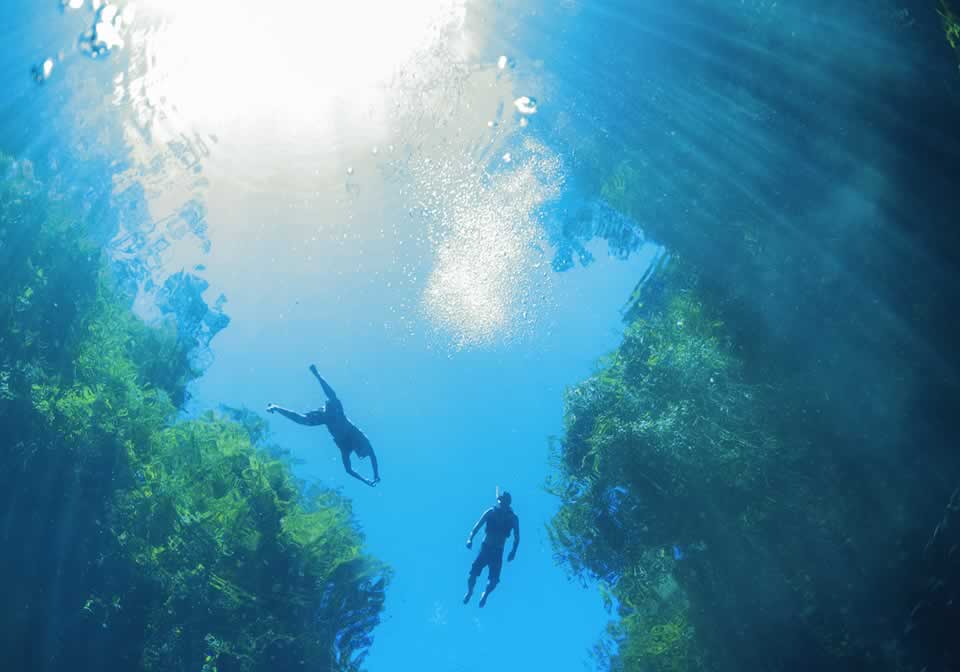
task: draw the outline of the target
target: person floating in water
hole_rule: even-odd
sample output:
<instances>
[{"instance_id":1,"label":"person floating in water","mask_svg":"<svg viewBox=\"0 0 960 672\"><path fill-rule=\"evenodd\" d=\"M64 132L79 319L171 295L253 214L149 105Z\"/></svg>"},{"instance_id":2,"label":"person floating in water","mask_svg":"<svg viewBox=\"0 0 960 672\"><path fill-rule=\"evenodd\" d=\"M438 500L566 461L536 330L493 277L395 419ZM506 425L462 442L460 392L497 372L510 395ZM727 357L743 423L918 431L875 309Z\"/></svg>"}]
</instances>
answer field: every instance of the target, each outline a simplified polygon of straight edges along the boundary
<instances>
[{"instance_id":1,"label":"person floating in water","mask_svg":"<svg viewBox=\"0 0 960 672\"><path fill-rule=\"evenodd\" d=\"M485 537L480 552L471 567L468 580L468 589L462 603L467 604L472 596L477 579L484 567L488 567L488 583L481 596L479 606L483 607L499 581L503 557L503 552L506 541L512 530L514 536L512 548L507 558L509 562L514 560L520 540L519 518L511 508L512 497L508 492L501 492L497 498L497 506L486 510L470 532L466 545L468 549L472 547L473 539L481 526L485 524Z\"/></svg>"},{"instance_id":2,"label":"person floating in water","mask_svg":"<svg viewBox=\"0 0 960 672\"><path fill-rule=\"evenodd\" d=\"M309 426L325 425L333 438L335 443L340 450L344 467L347 473L372 487L380 481L377 459L369 440L360 429L346 418L342 404L329 384L320 376L315 365L310 365L309 370L317 379L322 387L327 398L327 402L323 408L308 412L304 415L281 407L275 404L269 404L266 410L270 413L278 413L299 424ZM367 479L354 471L351 465L351 451L361 458L370 457L374 480Z\"/></svg>"}]
</instances>

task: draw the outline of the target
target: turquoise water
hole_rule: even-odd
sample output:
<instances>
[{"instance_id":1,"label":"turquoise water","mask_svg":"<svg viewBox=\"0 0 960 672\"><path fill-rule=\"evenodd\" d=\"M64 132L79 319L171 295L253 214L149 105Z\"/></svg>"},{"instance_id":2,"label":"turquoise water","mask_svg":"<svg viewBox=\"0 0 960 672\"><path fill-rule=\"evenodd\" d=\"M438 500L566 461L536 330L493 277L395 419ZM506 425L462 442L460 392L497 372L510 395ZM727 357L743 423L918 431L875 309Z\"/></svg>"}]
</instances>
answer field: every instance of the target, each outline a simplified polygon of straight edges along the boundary
<instances>
[{"instance_id":1,"label":"turquoise water","mask_svg":"<svg viewBox=\"0 0 960 672\"><path fill-rule=\"evenodd\" d=\"M956 283L960 84L950 3L912 2L485 2L438 0L407 3L99 2L36 3L12 0L3 11L0 110L4 184L0 251L4 320L0 356L2 574L10 584L1 654L16 670L122 666L130 669L633 670L955 669L957 651L950 635L957 581L949 503L960 481L950 422L957 408ZM523 538L485 607L461 602L478 544L463 548L470 529L503 489L511 491ZM265 413L270 402L305 413L325 402L308 365L315 364L374 447L382 480L372 488L346 474L330 434ZM163 336L143 336L130 314ZM369 459L352 465L369 478Z\"/></svg>"}]
</instances>

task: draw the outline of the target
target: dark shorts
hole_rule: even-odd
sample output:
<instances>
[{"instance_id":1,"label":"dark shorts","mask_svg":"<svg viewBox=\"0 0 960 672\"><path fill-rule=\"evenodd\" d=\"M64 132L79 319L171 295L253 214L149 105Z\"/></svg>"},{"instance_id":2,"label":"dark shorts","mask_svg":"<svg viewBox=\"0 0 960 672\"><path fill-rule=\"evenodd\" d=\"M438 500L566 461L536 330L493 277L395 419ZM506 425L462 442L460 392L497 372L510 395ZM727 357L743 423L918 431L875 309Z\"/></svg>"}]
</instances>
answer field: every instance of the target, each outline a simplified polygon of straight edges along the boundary
<instances>
[{"instance_id":1,"label":"dark shorts","mask_svg":"<svg viewBox=\"0 0 960 672\"><path fill-rule=\"evenodd\" d=\"M488 566L488 579L490 583L498 583L501 571L503 559L503 547L495 547L491 545L484 544L481 548L480 552L471 567L470 576L475 577L479 576L484 566Z\"/></svg>"}]
</instances>

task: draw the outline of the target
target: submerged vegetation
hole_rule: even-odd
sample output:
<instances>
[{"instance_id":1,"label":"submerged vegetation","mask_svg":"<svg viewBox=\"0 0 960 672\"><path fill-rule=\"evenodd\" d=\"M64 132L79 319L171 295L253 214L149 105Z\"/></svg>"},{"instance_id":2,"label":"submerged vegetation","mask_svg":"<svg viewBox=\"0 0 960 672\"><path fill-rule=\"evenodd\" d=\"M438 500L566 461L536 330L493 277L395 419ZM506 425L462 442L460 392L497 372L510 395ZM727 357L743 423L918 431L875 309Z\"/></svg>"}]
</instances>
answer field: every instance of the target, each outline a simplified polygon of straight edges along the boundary
<instances>
[{"instance_id":1,"label":"submerged vegetation","mask_svg":"<svg viewBox=\"0 0 960 672\"><path fill-rule=\"evenodd\" d=\"M651 300L637 307L619 348L603 362L593 376L567 392L564 436L555 446L555 473L548 486L563 502L549 529L557 555L576 576L600 580L609 605L616 605L619 621L611 625L610 642L601 655L610 670L645 670L836 669L898 669L903 654L895 643L907 620L910 586L901 576L911 552L905 542L914 535L912 515L923 509L916 492L898 492L914 482L915 473L895 474L892 467L873 460L861 465L839 438L817 445L811 427L790 420L805 391L772 386L753 376L721 313L705 304L701 279L676 257L661 271L657 285L641 293Z\"/></svg>"},{"instance_id":2,"label":"submerged vegetation","mask_svg":"<svg viewBox=\"0 0 960 672\"><path fill-rule=\"evenodd\" d=\"M960 109L950 81L907 80L880 63L870 84L887 83L884 103L909 115L869 115L843 152L812 152L801 143L846 134L843 107L851 89L832 87L817 77L850 64L824 58L821 70L792 69L790 59L763 64L761 73L737 74L738 51L729 48L729 73L717 90L757 112L732 142L704 137L698 109L671 108L671 143L658 139L659 125L635 128L630 142L595 143L578 158L597 193L667 250L666 261L635 290L621 345L565 396L565 432L554 444L554 472L548 486L562 504L550 527L555 554L575 576L596 579L616 618L598 652L605 669L632 672L652 670L883 670L943 672L956 668L955 620L949 607L960 585L956 561L946 560L957 535L944 521L955 519L960 460L951 440L960 400L956 310L960 239L951 217L960 205L947 170L958 158L955 125ZM728 42L756 43L755 25L725 15ZM783 96L794 90L815 91L822 104L806 110ZM711 81L688 62L670 86ZM949 40L955 34L956 16L945 2L940 5ZM653 95L636 103L654 120L662 114ZM748 171L742 182L730 177L720 165ZM762 149L762 172L748 173L758 161L748 148ZM904 163L937 165L933 170L904 170ZM902 147L907 156L881 153L879 147ZM937 18L928 4L926 30ZM703 43L703 54L725 47ZM788 43L799 54L804 41Z\"/></svg>"},{"instance_id":3,"label":"submerged vegetation","mask_svg":"<svg viewBox=\"0 0 960 672\"><path fill-rule=\"evenodd\" d=\"M939 0L939 13L942 19L946 38L951 47L955 50L960 58L960 19L952 7L948 0Z\"/></svg>"},{"instance_id":4,"label":"submerged vegetation","mask_svg":"<svg viewBox=\"0 0 960 672\"><path fill-rule=\"evenodd\" d=\"M693 543L711 535L714 529L761 516L751 495L766 482L776 442L757 425L756 403L761 391L745 381L725 336L723 323L708 311L692 291L672 293L647 319L638 319L627 328L622 345L591 379L572 389L566 397L566 436L557 457L562 476L551 489L571 504L560 511L552 531L573 567L588 566L602 576L619 575L635 567L645 567L648 550ZM633 590L617 596L620 601L639 604L652 587L648 580L638 580ZM703 507L697 494L709 489L714 497L709 507ZM632 543L642 539L647 546Z\"/></svg>"},{"instance_id":5,"label":"submerged vegetation","mask_svg":"<svg viewBox=\"0 0 960 672\"><path fill-rule=\"evenodd\" d=\"M307 494L265 439L265 429L253 419L210 415L191 420L175 420L188 382L196 375L173 327L149 328L131 313L113 286L98 249L85 242L87 225L9 158L1 158L0 199L0 403L0 567L7 607L0 621L0 655L11 669L75 669L90 664L145 670L358 670L383 604L387 568L365 555L349 503L329 490Z\"/></svg>"}]
</instances>

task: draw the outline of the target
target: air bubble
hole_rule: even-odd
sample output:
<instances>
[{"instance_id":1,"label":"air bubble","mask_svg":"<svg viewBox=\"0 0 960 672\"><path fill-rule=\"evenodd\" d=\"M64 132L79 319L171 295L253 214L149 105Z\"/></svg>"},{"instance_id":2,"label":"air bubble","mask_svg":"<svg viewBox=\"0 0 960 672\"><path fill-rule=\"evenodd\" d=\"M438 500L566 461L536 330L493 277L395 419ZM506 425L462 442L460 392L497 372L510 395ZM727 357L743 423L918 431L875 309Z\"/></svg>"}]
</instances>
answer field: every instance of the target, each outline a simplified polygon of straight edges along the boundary
<instances>
[{"instance_id":1,"label":"air bubble","mask_svg":"<svg viewBox=\"0 0 960 672\"><path fill-rule=\"evenodd\" d=\"M52 58L47 58L42 64L35 66L31 69L31 73L35 81L39 83L43 83L49 79L52 73L54 66L54 62Z\"/></svg>"},{"instance_id":2,"label":"air bubble","mask_svg":"<svg viewBox=\"0 0 960 672\"><path fill-rule=\"evenodd\" d=\"M521 96L514 101L514 105L521 114L530 115L537 113L537 99L526 96Z\"/></svg>"}]
</instances>

